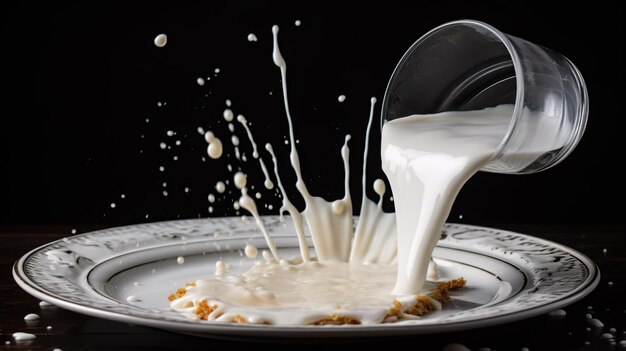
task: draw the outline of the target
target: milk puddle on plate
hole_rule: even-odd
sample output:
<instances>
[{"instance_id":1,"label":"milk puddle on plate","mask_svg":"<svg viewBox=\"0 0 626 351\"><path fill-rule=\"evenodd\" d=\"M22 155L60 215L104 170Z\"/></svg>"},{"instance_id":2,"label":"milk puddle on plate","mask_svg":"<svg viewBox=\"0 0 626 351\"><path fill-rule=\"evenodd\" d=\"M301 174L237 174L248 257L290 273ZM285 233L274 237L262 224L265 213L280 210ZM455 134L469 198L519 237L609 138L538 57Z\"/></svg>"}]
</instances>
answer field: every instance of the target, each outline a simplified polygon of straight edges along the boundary
<instances>
[{"instance_id":1,"label":"milk puddle on plate","mask_svg":"<svg viewBox=\"0 0 626 351\"><path fill-rule=\"evenodd\" d=\"M345 192L342 198L330 202L311 194L302 177L287 92L287 65L278 46L278 26L273 26L273 61L280 70L285 113L289 127L290 163L297 178L296 187L306 206L302 213L291 203L279 175L277 160L270 143L264 146L272 160L274 176L282 199L279 214L287 213L292 217L299 244L299 255L295 257L282 257L257 210L255 196L250 196L247 178L243 172L235 173L232 181L241 192L241 197L234 205L251 213L264 237L270 251L262 251L259 259L251 269L242 274L234 275L218 263L215 274L189 284L170 295L170 307L193 318L221 322L291 325L322 324L373 324L427 318L427 312L439 309L448 299L448 290L462 287L465 283L462 278L446 282L438 277L437 268L431 256L453 202L463 183L491 159L510 123L513 107L505 105L479 111L449 112L432 115L412 116L386 123L383 127L381 149L383 169L389 178L394 195L396 214L382 212L382 199L385 192L385 183L378 179L372 184L380 199L376 204L365 196L367 162L363 165L361 210L357 226L353 227L353 210L349 184L349 134L341 150L345 174ZM236 119L245 129L254 151L252 155L263 171L265 188L270 189L274 186L266 165L258 151L246 118L240 115ZM228 139L207 131L208 155L218 159L222 153L221 139ZM364 152L367 160L369 138L376 100L372 98ZM245 252L250 259L257 257L256 248L246 245ZM309 252L304 233L310 233L315 253ZM234 113L228 108L223 117L229 122L234 120ZM237 143L233 142L236 158L241 158ZM223 184L216 189L223 192ZM396 240L396 222L399 233Z\"/></svg>"}]
</instances>

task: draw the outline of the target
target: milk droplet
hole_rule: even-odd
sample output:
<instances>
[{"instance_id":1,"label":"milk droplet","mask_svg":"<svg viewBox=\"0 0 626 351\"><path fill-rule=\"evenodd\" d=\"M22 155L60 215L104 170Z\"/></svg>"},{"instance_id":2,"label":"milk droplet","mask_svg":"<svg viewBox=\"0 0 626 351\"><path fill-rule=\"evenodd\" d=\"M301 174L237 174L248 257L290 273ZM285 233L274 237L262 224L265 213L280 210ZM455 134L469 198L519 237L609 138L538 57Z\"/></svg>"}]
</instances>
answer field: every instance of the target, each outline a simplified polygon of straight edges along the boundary
<instances>
[{"instance_id":1,"label":"milk droplet","mask_svg":"<svg viewBox=\"0 0 626 351\"><path fill-rule=\"evenodd\" d=\"M199 126L198 128L197 126L197 131L200 135L204 135L205 133L204 129L202 128L204 127Z\"/></svg>"},{"instance_id":2,"label":"milk droplet","mask_svg":"<svg viewBox=\"0 0 626 351\"><path fill-rule=\"evenodd\" d=\"M223 150L221 141L216 137L215 137L213 133L209 131L208 130L205 134L205 139L209 144L207 148L207 154L213 159L217 159L221 157Z\"/></svg>"},{"instance_id":3,"label":"milk droplet","mask_svg":"<svg viewBox=\"0 0 626 351\"><path fill-rule=\"evenodd\" d=\"M21 332L17 332L12 334L13 338L17 341L23 341L32 340L36 339L36 335L28 333Z\"/></svg>"},{"instance_id":4,"label":"milk droplet","mask_svg":"<svg viewBox=\"0 0 626 351\"><path fill-rule=\"evenodd\" d=\"M72 234L76 234L77 230L76 229L72 229L71 232Z\"/></svg>"},{"instance_id":5,"label":"milk droplet","mask_svg":"<svg viewBox=\"0 0 626 351\"><path fill-rule=\"evenodd\" d=\"M258 249L254 246L250 244L246 244L244 251L245 254L248 258L253 259L257 257L258 253Z\"/></svg>"},{"instance_id":6,"label":"milk droplet","mask_svg":"<svg viewBox=\"0 0 626 351\"><path fill-rule=\"evenodd\" d=\"M39 306L42 307L47 307L54 306L53 304L46 301L43 301L43 300L39 302Z\"/></svg>"},{"instance_id":7,"label":"milk droplet","mask_svg":"<svg viewBox=\"0 0 626 351\"><path fill-rule=\"evenodd\" d=\"M215 265L215 275L218 276L224 275L226 272L226 267L223 261L219 260L218 260Z\"/></svg>"},{"instance_id":8,"label":"milk droplet","mask_svg":"<svg viewBox=\"0 0 626 351\"><path fill-rule=\"evenodd\" d=\"M28 314L24 317L25 322L26 321L32 321L39 320L40 318L40 316L36 314L32 313Z\"/></svg>"},{"instance_id":9,"label":"milk droplet","mask_svg":"<svg viewBox=\"0 0 626 351\"><path fill-rule=\"evenodd\" d=\"M231 141L234 146L238 146L239 144L239 139L236 135L232 135L231 137Z\"/></svg>"},{"instance_id":10,"label":"milk droplet","mask_svg":"<svg viewBox=\"0 0 626 351\"><path fill-rule=\"evenodd\" d=\"M241 172L237 172L234 176L234 182L235 186L239 189L241 189L245 187L247 182L246 175Z\"/></svg>"},{"instance_id":11,"label":"milk droplet","mask_svg":"<svg viewBox=\"0 0 626 351\"><path fill-rule=\"evenodd\" d=\"M223 117L227 122L231 122L234 118L234 115L232 110L230 109L225 109L223 113Z\"/></svg>"},{"instance_id":12,"label":"milk droplet","mask_svg":"<svg viewBox=\"0 0 626 351\"><path fill-rule=\"evenodd\" d=\"M386 186L384 181L381 179L376 179L374 182L373 187L374 191L382 198L386 190Z\"/></svg>"},{"instance_id":13,"label":"milk droplet","mask_svg":"<svg viewBox=\"0 0 626 351\"><path fill-rule=\"evenodd\" d=\"M154 45L160 48L164 47L167 43L167 35L165 34L160 34L156 36L154 40Z\"/></svg>"},{"instance_id":14,"label":"milk droplet","mask_svg":"<svg viewBox=\"0 0 626 351\"><path fill-rule=\"evenodd\" d=\"M299 26L298 27L301 25L301 21L300 20L296 20L295 22L295 26Z\"/></svg>"},{"instance_id":15,"label":"milk droplet","mask_svg":"<svg viewBox=\"0 0 626 351\"><path fill-rule=\"evenodd\" d=\"M134 295L131 295L126 298L127 302L138 302L142 300L138 297Z\"/></svg>"},{"instance_id":16,"label":"milk droplet","mask_svg":"<svg viewBox=\"0 0 626 351\"><path fill-rule=\"evenodd\" d=\"M232 105L232 104L231 100L227 99L225 102L225 103L227 107L231 107Z\"/></svg>"},{"instance_id":17,"label":"milk droplet","mask_svg":"<svg viewBox=\"0 0 626 351\"><path fill-rule=\"evenodd\" d=\"M208 196L208 200L210 203L214 203L215 201L215 196L213 194L209 194Z\"/></svg>"},{"instance_id":18,"label":"milk droplet","mask_svg":"<svg viewBox=\"0 0 626 351\"><path fill-rule=\"evenodd\" d=\"M115 203L111 203L110 206L111 208L115 208L116 206L116 204Z\"/></svg>"},{"instance_id":19,"label":"milk droplet","mask_svg":"<svg viewBox=\"0 0 626 351\"><path fill-rule=\"evenodd\" d=\"M183 256L178 256L176 260L177 264L181 265L184 264L185 260Z\"/></svg>"},{"instance_id":20,"label":"milk droplet","mask_svg":"<svg viewBox=\"0 0 626 351\"><path fill-rule=\"evenodd\" d=\"M160 166L159 169L160 172L164 172L165 168L162 166Z\"/></svg>"},{"instance_id":21,"label":"milk droplet","mask_svg":"<svg viewBox=\"0 0 626 351\"><path fill-rule=\"evenodd\" d=\"M56 348L51 351L62 351L62 349L58 348Z\"/></svg>"},{"instance_id":22,"label":"milk droplet","mask_svg":"<svg viewBox=\"0 0 626 351\"><path fill-rule=\"evenodd\" d=\"M610 340L614 339L614 336L612 334L608 333L603 333L600 337L600 339L606 340Z\"/></svg>"},{"instance_id":23,"label":"milk droplet","mask_svg":"<svg viewBox=\"0 0 626 351\"><path fill-rule=\"evenodd\" d=\"M203 86L205 85L205 81L202 77L198 77L196 81L198 85Z\"/></svg>"},{"instance_id":24,"label":"milk droplet","mask_svg":"<svg viewBox=\"0 0 626 351\"><path fill-rule=\"evenodd\" d=\"M220 73L220 68L215 68L214 71L216 74L219 73Z\"/></svg>"},{"instance_id":25,"label":"milk droplet","mask_svg":"<svg viewBox=\"0 0 626 351\"><path fill-rule=\"evenodd\" d=\"M47 330L49 331L53 329L53 327L51 326L47 326L46 329Z\"/></svg>"},{"instance_id":26,"label":"milk droplet","mask_svg":"<svg viewBox=\"0 0 626 351\"><path fill-rule=\"evenodd\" d=\"M256 199L261 199L262 195L261 193L257 192L255 195Z\"/></svg>"},{"instance_id":27,"label":"milk droplet","mask_svg":"<svg viewBox=\"0 0 626 351\"><path fill-rule=\"evenodd\" d=\"M247 38L249 42L257 42L258 39L257 38L255 34L253 33L249 33L251 34L248 34Z\"/></svg>"},{"instance_id":28,"label":"milk droplet","mask_svg":"<svg viewBox=\"0 0 626 351\"><path fill-rule=\"evenodd\" d=\"M338 101L340 102L344 102L346 100L346 96L344 95L339 95L338 97Z\"/></svg>"},{"instance_id":29,"label":"milk droplet","mask_svg":"<svg viewBox=\"0 0 626 351\"><path fill-rule=\"evenodd\" d=\"M590 319L588 322L589 325L594 328L603 328L604 326L604 325L600 320L593 318L595 319Z\"/></svg>"},{"instance_id":30,"label":"milk droplet","mask_svg":"<svg viewBox=\"0 0 626 351\"><path fill-rule=\"evenodd\" d=\"M566 311L562 309L558 309L553 311L552 311L548 313L548 316L556 318L561 318L566 316Z\"/></svg>"},{"instance_id":31,"label":"milk droplet","mask_svg":"<svg viewBox=\"0 0 626 351\"><path fill-rule=\"evenodd\" d=\"M225 185L224 182L220 181L218 181L215 186L216 191L219 193L224 193L225 189Z\"/></svg>"},{"instance_id":32,"label":"milk droplet","mask_svg":"<svg viewBox=\"0 0 626 351\"><path fill-rule=\"evenodd\" d=\"M213 207L211 206L208 207L208 212L211 213L213 213Z\"/></svg>"}]
</instances>

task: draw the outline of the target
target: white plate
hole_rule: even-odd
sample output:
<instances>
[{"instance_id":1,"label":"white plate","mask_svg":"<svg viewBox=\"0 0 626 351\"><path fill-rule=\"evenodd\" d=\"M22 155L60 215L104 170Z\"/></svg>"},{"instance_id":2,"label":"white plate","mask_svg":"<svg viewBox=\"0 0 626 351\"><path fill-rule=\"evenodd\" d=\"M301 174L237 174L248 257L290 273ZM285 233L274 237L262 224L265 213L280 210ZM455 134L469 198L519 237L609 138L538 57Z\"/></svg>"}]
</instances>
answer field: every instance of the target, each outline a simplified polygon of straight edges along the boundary
<instances>
[{"instance_id":1,"label":"white plate","mask_svg":"<svg viewBox=\"0 0 626 351\"><path fill-rule=\"evenodd\" d=\"M143 224L103 230L73 236L44 245L26 254L14 265L13 274L19 285L31 295L72 311L103 318L190 334L215 337L305 337L382 336L450 331L482 327L532 317L571 304L591 292L598 284L600 276L597 266L584 255L565 246L530 236L501 230L449 223L433 254L444 278L464 277L468 283L464 290L454 293L452 302L441 311L434 312L417 321L366 326L305 326L239 325L191 320L179 313L168 310L167 295L184 285L213 273L216 261L220 259L230 265L230 272L247 269L254 262L243 256L242 248L251 240L258 248L266 247L252 220L244 223L240 218L225 218L186 220ZM281 252L290 251L297 256L297 240L289 217L283 225L275 216L264 217ZM129 303L126 299L130 295L136 295L141 301ZM177 256L185 256L184 265L177 264Z\"/></svg>"}]
</instances>

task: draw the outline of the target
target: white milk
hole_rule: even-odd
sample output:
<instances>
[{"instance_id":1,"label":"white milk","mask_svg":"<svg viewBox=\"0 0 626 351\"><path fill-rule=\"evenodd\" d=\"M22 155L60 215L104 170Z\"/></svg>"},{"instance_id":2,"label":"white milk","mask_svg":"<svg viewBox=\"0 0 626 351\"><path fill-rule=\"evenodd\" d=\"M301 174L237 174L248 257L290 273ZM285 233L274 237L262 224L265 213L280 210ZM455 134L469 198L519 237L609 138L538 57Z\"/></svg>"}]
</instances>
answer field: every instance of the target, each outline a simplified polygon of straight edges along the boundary
<instances>
[{"instance_id":1,"label":"white milk","mask_svg":"<svg viewBox=\"0 0 626 351\"><path fill-rule=\"evenodd\" d=\"M160 48L164 47L167 43L167 35L165 34L158 34L154 39L154 45Z\"/></svg>"},{"instance_id":2,"label":"white milk","mask_svg":"<svg viewBox=\"0 0 626 351\"><path fill-rule=\"evenodd\" d=\"M218 307L207 319L232 322L235 318L244 318L248 323L306 324L337 314L353 318L364 324L381 323L395 302L401 304L403 310L415 304L415 293L400 297L391 295L396 273L396 247L394 215L382 212L382 200L385 190L384 182L379 179L374 182L374 190L379 196L378 204L363 196L361 218L355 230L353 226L352 202L349 191L349 134L345 138L341 153L345 173L344 178L345 196L332 202L310 194L302 177L287 95L287 65L280 52L277 39L278 27L272 27L274 38L273 60L280 70L283 86L284 106L289 127L290 163L297 177L296 187L307 205L302 213L291 203L278 174L278 164L271 145L266 143L265 148L272 158L277 185L282 197L282 204L279 213L288 212L292 217L298 237L301 256L289 261L281 257L257 209L255 199L248 195L248 182L243 172L235 172L232 183L242 192L237 204L252 214L268 245L269 251L262 251L263 261L259 261L250 271L238 276L228 275L223 262L217 261L215 276L197 281L194 286L187 287L187 293L170 304L173 309L194 315L195 305L204 300ZM246 119L240 115L236 119L245 129L253 148L253 157L258 159L265 178L264 184L267 189L274 188L269 173L259 153ZM314 244L316 257L311 257L305 237L305 221ZM366 138L366 146L373 119L376 99L372 98ZM243 252L250 258L256 257L258 253L255 247L247 244ZM218 139L208 131L205 139L211 144L216 144ZM228 122L233 120L233 112L228 108L223 115ZM222 194L226 186L219 181L216 190ZM362 184L364 195L366 183L364 163ZM364 158L368 159L366 147Z\"/></svg>"},{"instance_id":3,"label":"white milk","mask_svg":"<svg viewBox=\"0 0 626 351\"><path fill-rule=\"evenodd\" d=\"M233 183L242 193L235 205L251 213L264 237L269 250L264 250L253 268L240 275L231 275L222 261L217 262L214 276L196 281L194 285L187 286L185 295L172 301L170 307L196 318L195 308L204 301L213 308L206 317L209 321L283 324L288 325L308 324L332 316L345 316L364 324L389 322L386 317L393 306L399 306L401 313L415 304L417 295L425 295L435 287L435 283L424 283L426 276L434 282L440 278L431 254L451 205L461 185L491 157L508 125L512 107L505 106L483 111L447 113L428 116L413 116L386 124L383 130L382 150L385 170L396 190L395 202L398 213L397 222L401 230L400 240L396 241L396 215L382 212L382 201L386 188L382 180L374 180L373 187L380 200L376 203L365 196L367 163L363 164L361 213L355 229L353 225L352 201L349 190L349 134L345 138L341 153L344 169L344 196L334 201L327 201L310 193L302 176L287 94L287 65L278 47L278 26L273 26L273 61L280 70L285 111L289 128L290 162L297 179L296 186L306 205L302 213L291 203L279 176L277 160L271 145L266 143L265 149L272 157L274 174L282 200L280 214L288 212L293 220L300 248L300 257L289 259L281 256L257 208L255 199L248 195L248 179L242 171L233 174ZM240 115L236 119L245 129L265 178L264 186L272 190L273 184L266 166L258 151L246 119ZM372 98L363 159L367 160L369 137L376 99ZM244 249L245 255L253 260L258 254L257 248L248 244ZM218 144L221 157L221 143L210 131L205 137L209 145ZM311 255L305 236L305 222L315 250L315 256ZM234 113L228 108L223 115L227 121L233 121ZM222 194L226 185L219 181L216 190ZM442 307L433 299L434 308ZM406 314L403 319L418 318ZM485 130L492 131L493 135L485 135ZM419 134L418 143L413 139Z\"/></svg>"},{"instance_id":4,"label":"white milk","mask_svg":"<svg viewBox=\"0 0 626 351\"><path fill-rule=\"evenodd\" d=\"M393 286L396 266L386 264L356 265L337 261L300 263L299 259L290 262L283 260L277 261L269 257L268 261L256 265L248 271L238 276L228 274L220 270L213 276L195 282L195 286L189 286L185 295L173 301L171 307L194 318L195 305L202 299L206 299L209 305L218 307L208 315L208 321L233 322L239 317L248 323L266 323L282 325L306 325L333 315L339 315L357 319L362 325L382 323L396 300L405 309L415 305L415 295L399 296L389 295L389 289ZM441 306L433 300L436 308ZM435 284L429 282L431 290Z\"/></svg>"},{"instance_id":5,"label":"white milk","mask_svg":"<svg viewBox=\"0 0 626 351\"><path fill-rule=\"evenodd\" d=\"M394 197L398 238L398 274L394 294L410 294L419 292L423 287L431 254L440 236L441 231L455 199L463 184L476 172L491 160L508 129L513 111L513 105L504 105L479 111L447 112L430 115L415 115L398 119L388 122L383 126L381 148L383 169L389 179Z\"/></svg>"}]
</instances>

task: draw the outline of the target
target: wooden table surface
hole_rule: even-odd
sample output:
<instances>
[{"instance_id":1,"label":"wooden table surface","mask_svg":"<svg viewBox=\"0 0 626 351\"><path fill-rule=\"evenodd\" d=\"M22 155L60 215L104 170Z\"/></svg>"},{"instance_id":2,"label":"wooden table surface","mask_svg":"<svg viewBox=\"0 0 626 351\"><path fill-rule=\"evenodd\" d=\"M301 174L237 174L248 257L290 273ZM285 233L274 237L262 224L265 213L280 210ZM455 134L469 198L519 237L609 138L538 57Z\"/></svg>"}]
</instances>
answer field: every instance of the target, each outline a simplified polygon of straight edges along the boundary
<instances>
[{"instance_id":1,"label":"wooden table surface","mask_svg":"<svg viewBox=\"0 0 626 351\"><path fill-rule=\"evenodd\" d=\"M475 330L410 337L383 339L300 340L299 349L344 348L354 343L364 343L375 348L399 349L401 345L413 344L412 350L439 350L451 343L460 343L473 350L520 350L525 347L531 350L626 350L626 238L626 228L614 227L535 226L521 225L498 225L497 227L534 235L564 244L580 251L588 256L599 265L602 276L600 284L589 296L565 308L567 314L565 318L556 318L545 315L521 321ZM200 338L176 334L146 327L136 326L86 316L56 307L41 308L37 300L20 289L12 277L12 266L19 257L33 248L69 234L70 227L24 227L0 227L0 297L0 350L52 350L56 348L64 350L133 350L198 349L227 350L242 347L256 347L248 341L230 341ZM38 335L34 341L16 342L11 335L18 330ZM604 329L589 328L586 317L588 313L603 322ZM37 323L27 324L23 318L27 313L38 313L41 318ZM291 348L299 341L287 340L276 347ZM612 339L603 334L612 332L616 336ZM92 228L78 228L81 233Z\"/></svg>"}]
</instances>

